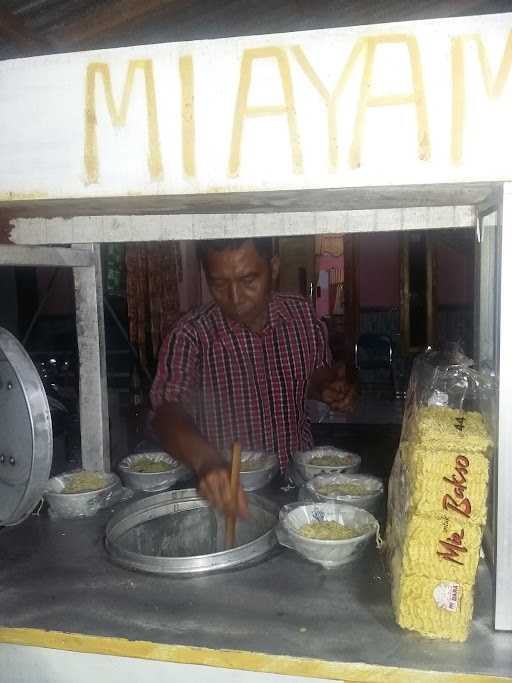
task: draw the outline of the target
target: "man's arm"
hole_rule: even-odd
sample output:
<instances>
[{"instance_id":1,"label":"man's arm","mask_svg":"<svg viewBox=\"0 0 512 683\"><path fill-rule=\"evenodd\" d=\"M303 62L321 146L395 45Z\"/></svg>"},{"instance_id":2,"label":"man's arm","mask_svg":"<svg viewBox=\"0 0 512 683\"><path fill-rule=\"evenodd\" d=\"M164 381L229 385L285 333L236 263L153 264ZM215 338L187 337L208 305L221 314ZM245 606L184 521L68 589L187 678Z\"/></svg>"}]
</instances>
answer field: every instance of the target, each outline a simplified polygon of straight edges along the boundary
<instances>
[{"instance_id":1,"label":"man's arm","mask_svg":"<svg viewBox=\"0 0 512 683\"><path fill-rule=\"evenodd\" d=\"M239 490L237 506L231 496L229 470L227 464L213 447L201 434L190 417L177 402L164 402L155 412L153 419L153 427L164 450L173 454L178 459L192 468L197 475L199 483L198 491L216 507L223 510L227 514L235 513L235 507L239 514L245 517L248 513L246 496L243 491Z\"/></svg>"},{"instance_id":2,"label":"man's arm","mask_svg":"<svg viewBox=\"0 0 512 683\"><path fill-rule=\"evenodd\" d=\"M191 414L191 410L200 398L199 393L200 379L198 371L201 349L193 330L178 324L162 344L157 372L151 393L151 401L154 409L153 426L163 449L176 457L194 470L198 478L198 492L214 505L228 514L233 514L237 502L232 499L230 489L230 478L228 466L217 451L199 431ZM247 502L244 492L239 487L238 498L238 512L244 517L247 513Z\"/></svg>"},{"instance_id":3,"label":"man's arm","mask_svg":"<svg viewBox=\"0 0 512 683\"><path fill-rule=\"evenodd\" d=\"M343 412L352 412L354 408L354 404L357 394L357 385L346 380L345 367L335 368L323 368L317 368L313 373L308 388L308 398L322 401L330 406L332 410Z\"/></svg>"},{"instance_id":4,"label":"man's arm","mask_svg":"<svg viewBox=\"0 0 512 683\"><path fill-rule=\"evenodd\" d=\"M196 427L194 422L184 409L175 401L163 403L155 412L152 425L158 437L162 448L190 467L198 474L217 466L226 465L214 448L202 435Z\"/></svg>"},{"instance_id":5,"label":"man's arm","mask_svg":"<svg viewBox=\"0 0 512 683\"><path fill-rule=\"evenodd\" d=\"M308 387L307 398L322 401L322 395L324 388L337 379L338 375L338 369L330 367L320 367L315 369L309 381Z\"/></svg>"},{"instance_id":6,"label":"man's arm","mask_svg":"<svg viewBox=\"0 0 512 683\"><path fill-rule=\"evenodd\" d=\"M308 389L308 398L325 402L334 410L342 412L352 410L356 394L356 387L354 382L350 382L346 374L346 367L332 368L332 356L329 345L326 325L316 317L314 313L315 347L314 369L310 378Z\"/></svg>"}]
</instances>

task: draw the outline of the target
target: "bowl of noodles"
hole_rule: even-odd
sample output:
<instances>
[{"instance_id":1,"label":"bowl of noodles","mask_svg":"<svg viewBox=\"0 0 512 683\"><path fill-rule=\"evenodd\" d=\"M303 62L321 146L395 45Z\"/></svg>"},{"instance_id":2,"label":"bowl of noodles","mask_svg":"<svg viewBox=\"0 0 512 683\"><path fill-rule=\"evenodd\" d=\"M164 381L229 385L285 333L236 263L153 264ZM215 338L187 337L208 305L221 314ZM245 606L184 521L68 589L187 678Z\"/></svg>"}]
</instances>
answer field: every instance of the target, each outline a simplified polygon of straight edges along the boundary
<instances>
[{"instance_id":1,"label":"bowl of noodles","mask_svg":"<svg viewBox=\"0 0 512 683\"><path fill-rule=\"evenodd\" d=\"M49 507L50 516L66 518L92 516L101 509L118 501L123 495L123 489L118 476L112 473L93 471L78 470L72 472L61 474L52 478L48 482L45 494L45 498Z\"/></svg>"},{"instance_id":2,"label":"bowl of noodles","mask_svg":"<svg viewBox=\"0 0 512 683\"><path fill-rule=\"evenodd\" d=\"M352 452L340 449L330 446L321 446L308 451L303 451L295 453L292 457L292 463L294 476L297 484L302 484L321 474L329 474L354 473L358 471L360 466L361 460L360 456Z\"/></svg>"},{"instance_id":3,"label":"bowl of noodles","mask_svg":"<svg viewBox=\"0 0 512 683\"><path fill-rule=\"evenodd\" d=\"M118 466L119 473L124 485L136 491L151 492L159 492L167 490L177 483L190 477L191 471L172 456L164 452L144 452L130 455L121 460Z\"/></svg>"},{"instance_id":4,"label":"bowl of noodles","mask_svg":"<svg viewBox=\"0 0 512 683\"><path fill-rule=\"evenodd\" d=\"M279 463L277 458L274 454L258 451L242 450L241 454L240 473L240 484L245 491L251 492L262 488L271 482L278 471L279 467ZM229 461L231 456L228 456Z\"/></svg>"},{"instance_id":5,"label":"bowl of noodles","mask_svg":"<svg viewBox=\"0 0 512 683\"><path fill-rule=\"evenodd\" d=\"M366 510L336 502L306 503L289 505L282 508L277 533L280 543L294 550L308 560L321 565L326 568L334 568L349 563L360 557L373 538L378 535L379 525L374 516Z\"/></svg>"},{"instance_id":6,"label":"bowl of noodles","mask_svg":"<svg viewBox=\"0 0 512 683\"><path fill-rule=\"evenodd\" d=\"M323 502L332 500L364 509L373 514L379 513L382 506L384 487L381 479L365 474L329 474L327 475L319 475L308 481L305 486L305 497L309 500Z\"/></svg>"}]
</instances>

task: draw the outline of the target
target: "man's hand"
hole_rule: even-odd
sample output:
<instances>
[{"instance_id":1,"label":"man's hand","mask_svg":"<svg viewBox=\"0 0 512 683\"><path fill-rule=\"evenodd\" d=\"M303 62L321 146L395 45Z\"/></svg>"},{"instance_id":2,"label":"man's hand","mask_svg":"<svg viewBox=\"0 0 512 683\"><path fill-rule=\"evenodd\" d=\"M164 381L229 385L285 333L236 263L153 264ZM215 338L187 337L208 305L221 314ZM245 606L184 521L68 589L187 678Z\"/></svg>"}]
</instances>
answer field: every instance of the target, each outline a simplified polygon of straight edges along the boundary
<instances>
[{"instance_id":1,"label":"man's hand","mask_svg":"<svg viewBox=\"0 0 512 683\"><path fill-rule=\"evenodd\" d=\"M213 505L227 514L233 514L236 508L239 517L248 517L248 508L247 499L243 490L239 488L237 500L232 500L230 488L230 472L228 467L216 450L202 435L198 430L190 416L176 402L165 403L156 411L153 422L153 426L159 437L162 447L196 472L199 481L198 488L199 493Z\"/></svg>"},{"instance_id":2,"label":"man's hand","mask_svg":"<svg viewBox=\"0 0 512 683\"><path fill-rule=\"evenodd\" d=\"M230 481L230 473L229 468L222 466L208 468L203 472L198 472L199 481L198 490L200 494L209 501L212 505L220 510L226 515L231 515L236 512L239 517L246 518L249 516L247 499L244 490L239 486L237 498L234 500L231 494Z\"/></svg>"},{"instance_id":3,"label":"man's hand","mask_svg":"<svg viewBox=\"0 0 512 683\"><path fill-rule=\"evenodd\" d=\"M357 386L348 382L346 377L345 368L337 368L330 379L323 385L320 395L322 401L329 405L332 410L339 412L353 412L355 407L355 402L357 398Z\"/></svg>"}]
</instances>

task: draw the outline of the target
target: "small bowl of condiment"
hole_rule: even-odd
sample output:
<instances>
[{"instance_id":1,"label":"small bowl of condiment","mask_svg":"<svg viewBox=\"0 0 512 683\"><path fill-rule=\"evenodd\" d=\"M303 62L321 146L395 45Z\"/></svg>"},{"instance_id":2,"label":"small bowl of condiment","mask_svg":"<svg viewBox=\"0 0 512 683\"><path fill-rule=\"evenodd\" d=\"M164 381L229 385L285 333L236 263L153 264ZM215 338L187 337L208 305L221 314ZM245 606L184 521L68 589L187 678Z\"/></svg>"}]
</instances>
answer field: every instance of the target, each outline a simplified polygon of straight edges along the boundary
<instances>
[{"instance_id":1,"label":"small bowl of condiment","mask_svg":"<svg viewBox=\"0 0 512 683\"><path fill-rule=\"evenodd\" d=\"M118 466L118 470L124 485L133 490L147 492L159 492L167 490L177 483L190 477L192 472L175 458L164 452L144 452L130 455L121 460Z\"/></svg>"},{"instance_id":2,"label":"small bowl of condiment","mask_svg":"<svg viewBox=\"0 0 512 683\"><path fill-rule=\"evenodd\" d=\"M298 475L299 481L295 483L302 484L319 475L350 473L354 473L358 471L360 467L361 460L360 456L352 452L335 448L330 446L321 446L308 451L303 451L295 453L292 457L292 463L294 472Z\"/></svg>"}]
</instances>

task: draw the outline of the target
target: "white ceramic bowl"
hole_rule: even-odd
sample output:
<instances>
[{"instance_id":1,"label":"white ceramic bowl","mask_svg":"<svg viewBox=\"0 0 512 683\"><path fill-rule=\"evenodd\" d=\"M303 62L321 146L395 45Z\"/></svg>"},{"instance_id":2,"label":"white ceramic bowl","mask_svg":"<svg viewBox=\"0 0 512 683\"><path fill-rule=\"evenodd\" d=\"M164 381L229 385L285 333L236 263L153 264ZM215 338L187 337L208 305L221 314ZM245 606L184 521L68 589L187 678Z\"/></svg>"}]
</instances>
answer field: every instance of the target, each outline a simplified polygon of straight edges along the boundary
<instances>
[{"instance_id":1,"label":"white ceramic bowl","mask_svg":"<svg viewBox=\"0 0 512 683\"><path fill-rule=\"evenodd\" d=\"M279 539L282 544L292 548L301 555L310 561L319 564L327 568L334 568L356 560L363 552L377 532L379 527L377 520L370 513L365 510L335 502L327 503L307 503L283 508L280 515L280 526L277 533ZM361 534L353 538L342 540L322 540L307 538L301 535L299 531L304 525L315 521L335 521L348 526L361 529Z\"/></svg>"},{"instance_id":2,"label":"white ceramic bowl","mask_svg":"<svg viewBox=\"0 0 512 683\"><path fill-rule=\"evenodd\" d=\"M279 469L279 463L277 457L273 454L257 451L243 450L241 454L241 463L240 482L244 490L249 492L260 489L267 485L274 477ZM251 464L257 464L257 469L244 469L244 465L246 468Z\"/></svg>"},{"instance_id":3,"label":"white ceramic bowl","mask_svg":"<svg viewBox=\"0 0 512 683\"><path fill-rule=\"evenodd\" d=\"M339 449L329 446L321 446L308 451L297 452L292 456L293 468L302 480L296 483L303 483L321 474L329 474L354 473L358 471L360 467L361 460L360 456L349 451ZM343 462L338 465L321 465L315 464L315 459L322 456L338 456L343 458Z\"/></svg>"},{"instance_id":4,"label":"white ceramic bowl","mask_svg":"<svg viewBox=\"0 0 512 683\"><path fill-rule=\"evenodd\" d=\"M69 518L91 516L103 508L118 501L122 494L123 490L118 476L112 473L98 472L105 480L105 486L100 489L86 492L68 493L63 491L67 484L77 472L70 472L53 477L48 482L45 494L45 498L49 506L51 516Z\"/></svg>"},{"instance_id":5,"label":"white ceramic bowl","mask_svg":"<svg viewBox=\"0 0 512 683\"><path fill-rule=\"evenodd\" d=\"M167 490L180 481L182 481L192 476L191 470L170 455L164 452L143 452L130 455L121 460L118 466L118 470L124 485L136 491L153 492L159 492ZM163 461L171 465L171 469L163 472L135 472L131 468L143 459L148 459L154 462L158 462Z\"/></svg>"},{"instance_id":6,"label":"white ceramic bowl","mask_svg":"<svg viewBox=\"0 0 512 683\"><path fill-rule=\"evenodd\" d=\"M308 481L305 487L307 499L320 502L332 500L363 509L373 514L379 513L382 504L384 491L384 487L382 481L375 477L364 474L332 474L328 475L319 475ZM345 484L355 484L363 486L366 490L365 494L359 495L336 493L327 495L320 492L320 488L327 485L343 485Z\"/></svg>"}]
</instances>

